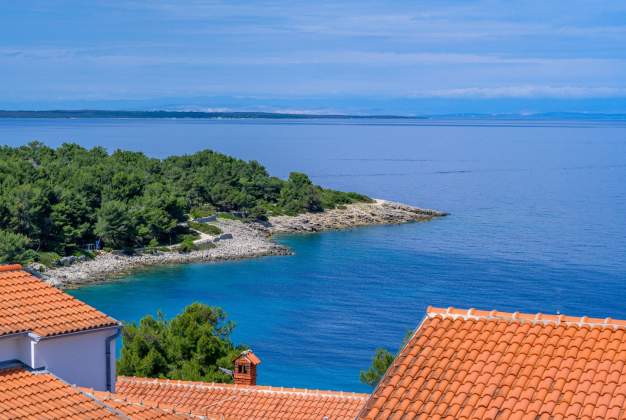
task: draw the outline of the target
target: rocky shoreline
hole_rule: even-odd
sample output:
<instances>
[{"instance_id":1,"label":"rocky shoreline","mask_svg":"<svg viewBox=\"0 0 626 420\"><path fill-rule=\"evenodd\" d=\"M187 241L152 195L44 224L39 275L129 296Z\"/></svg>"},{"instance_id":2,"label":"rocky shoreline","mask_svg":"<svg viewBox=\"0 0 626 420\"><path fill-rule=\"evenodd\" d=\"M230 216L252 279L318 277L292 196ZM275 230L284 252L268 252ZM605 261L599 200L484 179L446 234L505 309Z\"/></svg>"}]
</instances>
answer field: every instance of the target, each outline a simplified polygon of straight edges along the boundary
<instances>
[{"instance_id":1,"label":"rocky shoreline","mask_svg":"<svg viewBox=\"0 0 626 420\"><path fill-rule=\"evenodd\" d=\"M446 216L447 213L429 209L422 209L395 202L377 199L372 203L360 203L349 205L344 208L328 210L321 213L309 213L296 216L279 216L270 218L269 225L269 230L272 234L281 233L318 232L332 230L340 230L363 226L381 225L428 221L438 217Z\"/></svg>"},{"instance_id":2,"label":"rocky shoreline","mask_svg":"<svg viewBox=\"0 0 626 420\"><path fill-rule=\"evenodd\" d=\"M160 265L200 262L211 262L268 256L291 255L292 251L271 240L272 234L317 232L352 228L362 226L428 221L447 214L436 210L421 209L398 203L381 200L376 200L372 203L360 203L348 205L344 208L330 210L320 213L312 213L295 216L283 216L271 217L269 221L263 224L257 223L245 224L238 221L220 219L216 223L225 234L231 234L232 238L215 242L214 248L186 253L158 251L133 255L102 252L93 259L62 267L47 270L41 276L57 287L68 288L77 287L83 284L108 281L138 269ZM198 245L215 239L204 235L200 241L195 241Z\"/></svg>"}]
</instances>

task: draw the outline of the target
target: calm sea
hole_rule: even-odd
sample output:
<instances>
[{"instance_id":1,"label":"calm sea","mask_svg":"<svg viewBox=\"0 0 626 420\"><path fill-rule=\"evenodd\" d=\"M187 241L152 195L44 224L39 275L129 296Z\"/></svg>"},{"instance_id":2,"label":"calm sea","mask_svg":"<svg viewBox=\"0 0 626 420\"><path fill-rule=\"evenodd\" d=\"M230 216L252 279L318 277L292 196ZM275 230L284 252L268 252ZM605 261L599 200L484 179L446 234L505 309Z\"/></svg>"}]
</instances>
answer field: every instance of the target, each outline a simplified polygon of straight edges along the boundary
<instances>
[{"instance_id":1,"label":"calm sea","mask_svg":"<svg viewBox=\"0 0 626 420\"><path fill-rule=\"evenodd\" d=\"M0 120L0 138L4 144L17 145L36 139L55 146L65 141L142 151L157 158L207 148L263 163L271 173L283 177L293 170L306 172L320 185L452 212L449 217L428 223L355 229L350 231L286 237L278 239L293 248L297 255L217 264L197 264L144 271L115 283L82 288L73 294L123 321L133 321L160 309L170 317L194 300L223 307L237 324L235 340L249 344L261 356L260 383L273 385L367 391L358 381L359 370L367 367L377 346L396 350L407 330L417 327L428 305L449 306L626 318L626 127L625 123L560 121L529 122L459 121L419 122L393 121L351 121L63 120Z\"/></svg>"}]
</instances>

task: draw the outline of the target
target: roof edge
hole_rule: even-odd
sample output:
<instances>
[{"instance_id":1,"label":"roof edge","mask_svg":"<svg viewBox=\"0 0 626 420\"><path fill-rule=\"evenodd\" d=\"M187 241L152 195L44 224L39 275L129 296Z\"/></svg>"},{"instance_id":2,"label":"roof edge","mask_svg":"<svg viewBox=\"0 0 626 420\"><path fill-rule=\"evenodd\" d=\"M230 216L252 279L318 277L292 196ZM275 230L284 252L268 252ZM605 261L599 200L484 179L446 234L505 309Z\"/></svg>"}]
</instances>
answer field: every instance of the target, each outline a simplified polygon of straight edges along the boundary
<instances>
[{"instance_id":1,"label":"roof edge","mask_svg":"<svg viewBox=\"0 0 626 420\"><path fill-rule=\"evenodd\" d=\"M29 331L25 332L27 335L36 341L50 340L51 339L64 337L74 335L79 335L97 332L100 331L114 329L121 329L124 325L119 321L111 317L109 317L117 322L109 325L105 325L78 330L54 334L46 335L40 335L33 331Z\"/></svg>"},{"instance_id":2,"label":"roof edge","mask_svg":"<svg viewBox=\"0 0 626 420\"><path fill-rule=\"evenodd\" d=\"M469 320L499 320L513 322L525 322L560 325L584 327L626 328L626 320L613 319L609 317L605 318L592 318L585 316L578 317L559 314L555 314L508 312L493 310L478 310L474 308L464 309L452 307L444 308L429 306L426 312L428 318L439 316L447 318Z\"/></svg>"},{"instance_id":3,"label":"roof edge","mask_svg":"<svg viewBox=\"0 0 626 420\"><path fill-rule=\"evenodd\" d=\"M398 351L395 356L393 361L372 391L369 395L365 403L359 412L356 417L357 420L365 417L370 408L370 404L373 400L374 395L376 394L380 387L386 380L392 370L395 366L397 362L399 356L407 349L409 345L414 339L423 326L427 319L429 319L428 311L431 307L430 305L427 309L426 314L422 318L418 326L416 327L411 336Z\"/></svg>"}]
</instances>

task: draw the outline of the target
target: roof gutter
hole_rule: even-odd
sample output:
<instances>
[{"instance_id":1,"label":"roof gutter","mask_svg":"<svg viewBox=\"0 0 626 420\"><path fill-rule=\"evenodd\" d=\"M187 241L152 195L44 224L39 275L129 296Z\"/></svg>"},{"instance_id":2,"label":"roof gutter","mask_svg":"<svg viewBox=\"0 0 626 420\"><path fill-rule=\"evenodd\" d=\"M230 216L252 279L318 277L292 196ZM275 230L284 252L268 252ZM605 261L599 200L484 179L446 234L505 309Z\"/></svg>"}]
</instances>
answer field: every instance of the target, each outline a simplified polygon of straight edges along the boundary
<instances>
[{"instance_id":1,"label":"roof gutter","mask_svg":"<svg viewBox=\"0 0 626 420\"><path fill-rule=\"evenodd\" d=\"M119 326L116 331L113 335L106 337L105 342L105 363L106 387L106 391L113 392L112 387L113 378L112 377L111 354L111 342L121 335L121 329Z\"/></svg>"},{"instance_id":2,"label":"roof gutter","mask_svg":"<svg viewBox=\"0 0 626 420\"><path fill-rule=\"evenodd\" d=\"M45 336L41 336L35 332L27 331L19 334L25 334L32 339L38 342L43 340L47 340L64 337L76 335L80 335L92 333L100 331L105 331L111 329L118 329L123 325L120 323L116 324L106 326L88 329L57 334Z\"/></svg>"}]
</instances>

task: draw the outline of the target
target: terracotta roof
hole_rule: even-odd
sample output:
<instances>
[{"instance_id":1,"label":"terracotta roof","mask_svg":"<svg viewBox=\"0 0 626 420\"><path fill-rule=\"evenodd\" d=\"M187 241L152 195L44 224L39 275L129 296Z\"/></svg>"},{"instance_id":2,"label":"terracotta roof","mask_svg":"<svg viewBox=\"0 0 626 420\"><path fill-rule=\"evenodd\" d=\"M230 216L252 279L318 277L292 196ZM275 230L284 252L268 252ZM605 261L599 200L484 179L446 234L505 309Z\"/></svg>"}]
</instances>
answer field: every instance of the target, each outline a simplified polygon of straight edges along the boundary
<instances>
[{"instance_id":1,"label":"terracotta roof","mask_svg":"<svg viewBox=\"0 0 626 420\"><path fill-rule=\"evenodd\" d=\"M118 418L118 414L102 404L62 381L50 373L38 373L29 371L21 367L13 367L0 370L0 418L21 419L41 418L55 419Z\"/></svg>"},{"instance_id":2,"label":"terracotta roof","mask_svg":"<svg viewBox=\"0 0 626 420\"><path fill-rule=\"evenodd\" d=\"M127 377L118 377L116 385L116 395L129 401L139 402L163 409L174 409L178 412L190 413L194 415L227 420L252 419L292 419L305 420L310 419L321 420L325 415L330 420L354 419L367 399L368 394L260 386L247 386L239 385Z\"/></svg>"},{"instance_id":3,"label":"terracotta roof","mask_svg":"<svg viewBox=\"0 0 626 420\"><path fill-rule=\"evenodd\" d=\"M188 413L177 413L172 409L165 409L160 408L155 405L144 404L141 402L131 401L121 396L109 392L97 391L87 388L79 388L86 394L91 396L101 402L105 405L135 420L179 420L183 419L196 418Z\"/></svg>"},{"instance_id":4,"label":"terracotta roof","mask_svg":"<svg viewBox=\"0 0 626 420\"><path fill-rule=\"evenodd\" d=\"M119 325L118 321L98 311L92 307L40 280L22 269L21 265L1 265L0 270L0 336L13 333L32 332L41 336L49 336L103 327Z\"/></svg>"},{"instance_id":5,"label":"terracotta roof","mask_svg":"<svg viewBox=\"0 0 626 420\"><path fill-rule=\"evenodd\" d=\"M626 418L626 321L568 316L434 308L430 307L426 317L389 369L359 415L363 419L440 419L622 419Z\"/></svg>"},{"instance_id":6,"label":"terracotta roof","mask_svg":"<svg viewBox=\"0 0 626 420\"><path fill-rule=\"evenodd\" d=\"M236 360L241 358L245 358L249 362L254 365L258 365L262 362L261 361L251 350L245 350L238 356L233 360Z\"/></svg>"}]
</instances>

